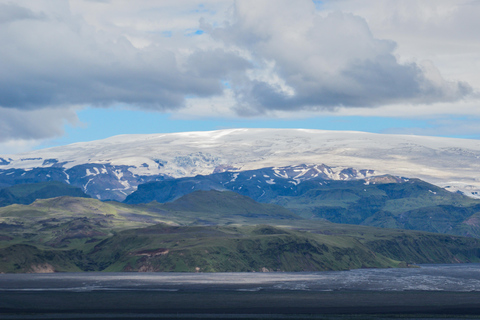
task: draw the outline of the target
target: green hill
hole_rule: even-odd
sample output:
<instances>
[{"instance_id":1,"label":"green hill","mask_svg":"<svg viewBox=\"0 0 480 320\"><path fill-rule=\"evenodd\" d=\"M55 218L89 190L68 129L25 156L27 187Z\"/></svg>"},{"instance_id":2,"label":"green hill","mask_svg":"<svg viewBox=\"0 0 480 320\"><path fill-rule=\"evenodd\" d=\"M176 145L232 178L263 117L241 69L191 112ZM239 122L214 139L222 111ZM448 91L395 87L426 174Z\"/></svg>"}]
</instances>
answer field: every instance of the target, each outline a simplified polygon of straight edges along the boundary
<instances>
[{"instance_id":1,"label":"green hill","mask_svg":"<svg viewBox=\"0 0 480 320\"><path fill-rule=\"evenodd\" d=\"M166 219L142 210L116 203L104 203L98 200L89 198L63 197L38 200L29 205L13 205L0 208L0 248L15 244L26 244L46 248L59 248L63 249L82 248L92 242L101 240L120 230L143 227L158 223L174 223Z\"/></svg>"},{"instance_id":2,"label":"green hill","mask_svg":"<svg viewBox=\"0 0 480 320\"><path fill-rule=\"evenodd\" d=\"M357 268L384 267L405 267L410 263L446 263L480 261L480 240L415 232L392 231L382 232L377 229L356 227L354 234L330 235L312 232L290 230L263 225L246 227L177 227L157 225L148 228L124 231L95 246L91 254L108 271L194 271L213 272L238 271L308 271L345 270ZM316 227L317 232L328 231L331 227L327 223Z\"/></svg>"},{"instance_id":3,"label":"green hill","mask_svg":"<svg viewBox=\"0 0 480 320\"><path fill-rule=\"evenodd\" d=\"M80 197L88 198L90 197L79 188L63 183L55 181L45 182L29 184L21 184L1 189L0 190L0 207L15 204L22 204L26 205L32 203L38 199L45 199L63 196Z\"/></svg>"},{"instance_id":4,"label":"green hill","mask_svg":"<svg viewBox=\"0 0 480 320\"><path fill-rule=\"evenodd\" d=\"M0 272L104 271L203 271L208 272L233 271L305 271L340 270L368 267L404 267L411 263L447 263L480 261L480 240L476 239L421 232L337 224L319 220L304 219L279 206L259 203L233 192L197 191L167 204L129 205L86 198L61 197L39 200L29 205L12 205L0 209Z\"/></svg>"},{"instance_id":5,"label":"green hill","mask_svg":"<svg viewBox=\"0 0 480 320\"><path fill-rule=\"evenodd\" d=\"M91 256L109 271L147 271L230 272L273 271L308 271L341 270L365 267L390 267L403 265L399 262L377 254L352 239L289 230L264 225L244 227L210 227L206 226L172 227L157 225L148 228L124 231L97 245L92 251Z\"/></svg>"},{"instance_id":6,"label":"green hill","mask_svg":"<svg viewBox=\"0 0 480 320\"><path fill-rule=\"evenodd\" d=\"M276 205L258 203L247 197L231 192L223 192L213 191L203 192L199 191L185 196L172 203L164 204L152 203L148 205L128 205L115 202L102 202L96 199L71 197L60 197L48 199L40 199L29 205L13 205L0 208L0 248L13 243L58 248L81 248L88 243L111 236L115 232L127 229L138 228L160 223L164 223L172 225L199 225L258 224L267 223L277 225L288 225L290 221L303 220L288 210Z\"/></svg>"},{"instance_id":7,"label":"green hill","mask_svg":"<svg viewBox=\"0 0 480 320\"><path fill-rule=\"evenodd\" d=\"M151 211L156 212L160 215L169 217L180 224L211 225L246 224L284 224L289 222L281 222L284 220L301 220L302 218L286 208L272 204L266 204L257 202L250 198L234 192L226 191L218 191L214 190L206 191L199 190L185 195L172 202L162 204L154 202L146 205L138 205L135 207Z\"/></svg>"},{"instance_id":8,"label":"green hill","mask_svg":"<svg viewBox=\"0 0 480 320\"><path fill-rule=\"evenodd\" d=\"M412 231L392 230L358 226L345 226L323 222L311 227L311 231L299 231L265 225L247 226L171 226L160 224L144 228L120 231L102 241L95 241L94 245L73 249L39 248L33 245L19 244L9 246L0 250L0 272L92 271L205 272L301 271L346 270L358 268L384 267L406 267L413 263L445 263L480 262L480 240Z\"/></svg>"},{"instance_id":9,"label":"green hill","mask_svg":"<svg viewBox=\"0 0 480 320\"><path fill-rule=\"evenodd\" d=\"M280 205L305 219L318 220L326 220L337 223L375 226L376 227L416 230L474 237L480 238L480 220L474 218L480 211L480 201L460 194L451 192L418 179L408 179L389 176L381 176L360 180L350 180L344 181L334 180L312 179L300 182L276 177L275 183L257 179L263 174L261 170L236 173L222 173L147 183L139 186L137 191L128 196L125 202L136 203L155 201L172 201L188 194L197 189L206 190L214 189L221 190L229 189L260 202Z\"/></svg>"}]
</instances>

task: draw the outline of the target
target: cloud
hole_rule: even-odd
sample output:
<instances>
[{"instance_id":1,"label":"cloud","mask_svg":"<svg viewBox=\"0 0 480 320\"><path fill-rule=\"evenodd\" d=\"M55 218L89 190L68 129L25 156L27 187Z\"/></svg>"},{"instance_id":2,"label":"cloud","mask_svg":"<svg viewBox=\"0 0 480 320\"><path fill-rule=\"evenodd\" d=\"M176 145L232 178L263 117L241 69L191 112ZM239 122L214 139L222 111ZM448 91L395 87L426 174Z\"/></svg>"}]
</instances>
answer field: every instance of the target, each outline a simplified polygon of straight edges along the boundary
<instances>
[{"instance_id":1,"label":"cloud","mask_svg":"<svg viewBox=\"0 0 480 320\"><path fill-rule=\"evenodd\" d=\"M421 128L391 128L384 131L384 133L403 134L409 134L431 136L441 136L480 139L480 134L478 124L480 120L480 117L476 116L477 117L469 116L468 117L462 116L438 116L431 119L429 119L426 126Z\"/></svg>"},{"instance_id":2,"label":"cloud","mask_svg":"<svg viewBox=\"0 0 480 320\"><path fill-rule=\"evenodd\" d=\"M237 66L246 65L242 58L224 51L219 52L210 46L200 46L196 37L184 37L177 26L172 37L166 38L163 33L165 25L159 25L153 18L164 15L166 10L159 10L157 15L150 16L158 2L145 1L133 4L128 2L114 4L105 2L78 2L34 0L18 2L0 1L0 114L0 142L40 140L63 135L63 125L76 120L75 109L82 106L105 107L121 104L142 109L165 111L183 107L187 97L208 97L222 93L223 86L220 80ZM183 28L198 27L198 17L192 21ZM139 40L148 44L142 47L135 46ZM162 5L171 8L174 3L165 1ZM210 77L205 71L208 64L211 68ZM122 19L128 16L133 20Z\"/></svg>"},{"instance_id":3,"label":"cloud","mask_svg":"<svg viewBox=\"0 0 480 320\"><path fill-rule=\"evenodd\" d=\"M308 1L297 2L283 1L276 1L273 7L269 1L237 1L235 9L235 20L222 27L209 29L213 37L229 46L238 48L248 53L257 69L257 73L265 72L271 75L263 79L245 77L233 85L240 103L238 109L239 113L261 113L267 110L318 110L335 108L340 106L351 107L374 107L397 103L432 103L446 101L457 101L473 91L468 84L461 82L449 82L443 79L432 64L428 68L416 63L400 63L394 54L396 46L394 41L377 39L373 36L365 19L350 13L332 12L327 15L318 14L315 10L315 3ZM277 83L271 81L274 77L279 78L288 90L282 90Z\"/></svg>"},{"instance_id":4,"label":"cloud","mask_svg":"<svg viewBox=\"0 0 480 320\"><path fill-rule=\"evenodd\" d=\"M15 2L0 0L0 107L3 139L42 139L62 134L62 123L72 121L75 108L126 105L131 108L188 114L199 117L208 113L233 117L324 112L348 109L365 109L405 104L424 105L458 101L470 95L473 89L463 81L448 81L433 63L401 58L396 36L402 38L396 30L413 24L405 20L408 16L399 8L399 16L389 16L391 35L377 36L382 23L374 14L381 2L368 1L367 11L350 1L324 2L319 6L308 0L250 1L184 0L181 6L174 0L104 1L88 1L40 0ZM455 30L462 17L469 21L469 26L476 26L473 15L462 9L462 14L452 13L447 2L441 1L446 11L438 13ZM33 124L31 118L51 116L43 129ZM415 23L432 28L421 14L415 14ZM426 9L418 5L415 12L433 11L431 6ZM466 44L472 39L473 31L463 37ZM14 119L21 116L25 118L24 124ZM453 16L457 19L454 23L444 17ZM348 2L355 10L348 12Z\"/></svg>"},{"instance_id":5,"label":"cloud","mask_svg":"<svg viewBox=\"0 0 480 320\"><path fill-rule=\"evenodd\" d=\"M468 82L474 87L479 88L480 80L478 76L478 64L480 48L477 31L480 27L480 1L462 0L453 1L447 0L426 1L406 0L402 1L390 0L373 0L367 1L343 0L341 1L323 1L323 9L330 12L340 11L356 14L365 18L376 37L394 39L398 43L394 53L402 61L413 61L430 60L440 69L443 76L449 79L460 79Z\"/></svg>"},{"instance_id":6,"label":"cloud","mask_svg":"<svg viewBox=\"0 0 480 320\"><path fill-rule=\"evenodd\" d=\"M34 110L22 110L10 108L0 108L0 143L6 143L10 141L24 141L27 145L26 141L49 138L60 135L64 133L64 127L67 123L75 126L79 122L74 108L46 108Z\"/></svg>"},{"instance_id":7,"label":"cloud","mask_svg":"<svg viewBox=\"0 0 480 320\"><path fill-rule=\"evenodd\" d=\"M34 19L42 19L44 15L36 14L27 8L22 7L13 3L0 3L0 25L3 24L21 20Z\"/></svg>"},{"instance_id":8,"label":"cloud","mask_svg":"<svg viewBox=\"0 0 480 320\"><path fill-rule=\"evenodd\" d=\"M3 46L0 55L0 98L0 106L7 108L32 109L68 105L81 105L108 106L117 103L129 104L143 108L162 110L174 109L182 106L187 95L210 96L220 93L222 88L218 78L224 76L218 68L211 78L202 71L202 78L189 69L183 69L179 61L183 54L170 47L169 39L161 38L155 44L143 49L136 48L124 36L99 33L82 18L73 14L68 7L60 5L58 9L44 13L46 19L40 20L32 19L10 22L8 28L0 28L0 40ZM228 53L223 53L221 57L225 63L229 62ZM210 59L218 58L218 54L212 53ZM240 58L234 57L236 63ZM223 66L226 73L228 68Z\"/></svg>"}]
</instances>

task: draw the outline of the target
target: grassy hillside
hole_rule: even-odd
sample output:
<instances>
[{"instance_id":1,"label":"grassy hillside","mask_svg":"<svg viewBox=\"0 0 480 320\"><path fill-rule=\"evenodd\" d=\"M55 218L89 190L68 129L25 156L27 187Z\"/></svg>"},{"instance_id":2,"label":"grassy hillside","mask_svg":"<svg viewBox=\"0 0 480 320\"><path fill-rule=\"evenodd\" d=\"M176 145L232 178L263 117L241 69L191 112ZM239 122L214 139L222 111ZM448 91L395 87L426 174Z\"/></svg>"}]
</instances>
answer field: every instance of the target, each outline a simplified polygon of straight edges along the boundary
<instances>
[{"instance_id":1,"label":"grassy hillside","mask_svg":"<svg viewBox=\"0 0 480 320\"><path fill-rule=\"evenodd\" d=\"M172 202L162 204L154 202L146 205L136 205L135 207L143 209L147 211L154 212L162 216L168 217L180 224L197 225L258 224L289 224L291 220L301 220L302 218L291 211L278 205L259 203L250 198L234 192L213 190L205 191L200 190L188 194Z\"/></svg>"},{"instance_id":2,"label":"grassy hillside","mask_svg":"<svg viewBox=\"0 0 480 320\"><path fill-rule=\"evenodd\" d=\"M4 248L0 248L0 273L46 273L62 271L63 272L80 272L85 270L84 266L89 264L83 262L84 256L83 252L76 250L43 250L32 245L20 244L16 244Z\"/></svg>"},{"instance_id":3,"label":"grassy hillside","mask_svg":"<svg viewBox=\"0 0 480 320\"><path fill-rule=\"evenodd\" d=\"M480 262L480 240L419 232L383 229L357 226L346 226L327 223L319 224L308 231L297 231L265 225L247 226L171 226L160 224L144 228L124 230L82 249L41 249L32 245L18 244L9 246L0 250L0 272L102 271L144 271L209 272L316 271L379 267L406 267L412 263L445 263Z\"/></svg>"},{"instance_id":4,"label":"grassy hillside","mask_svg":"<svg viewBox=\"0 0 480 320\"><path fill-rule=\"evenodd\" d=\"M0 190L0 207L15 204L22 204L26 205L32 203L38 199L47 199L61 196L82 197L89 198L90 196L86 195L80 188L56 181L49 181L51 182L46 182L27 184L21 184L1 189Z\"/></svg>"},{"instance_id":5,"label":"grassy hillside","mask_svg":"<svg viewBox=\"0 0 480 320\"><path fill-rule=\"evenodd\" d=\"M390 176L383 176L359 180L342 181L314 179L298 182L276 177L275 183L264 183L253 176L260 176L257 169L252 177L239 175L232 178L232 173L215 174L148 183L139 186L138 190L129 196L126 201L133 203L156 201L171 201L198 189L203 190L215 189L220 190L228 189L261 202L279 205L306 219L322 219L337 223L364 225L387 228L392 228L427 231L480 238L480 220L475 218L480 211L480 200L472 199L460 194L453 193L418 179L401 179Z\"/></svg>"},{"instance_id":6,"label":"grassy hillside","mask_svg":"<svg viewBox=\"0 0 480 320\"><path fill-rule=\"evenodd\" d=\"M73 249L91 246L95 241L99 241L111 236L117 232L123 230L143 227L161 223L173 225L217 225L240 224L258 224L267 223L277 225L288 225L290 221L302 219L288 210L276 205L258 203L247 197L231 192L221 192L215 191L203 192L199 191L186 196L172 203L164 204L152 203L148 205L133 206L114 202L103 202L89 198L63 197L38 200L29 205L13 205L0 208L0 248L15 244L25 244L51 248Z\"/></svg>"},{"instance_id":7,"label":"grassy hillside","mask_svg":"<svg viewBox=\"0 0 480 320\"><path fill-rule=\"evenodd\" d=\"M239 272L254 271L305 271L344 270L365 267L392 267L402 265L401 263L377 254L352 239L339 237L323 236L311 233L288 230L264 225L245 227L194 227L176 227L157 225L148 228L124 231L98 244L92 251L91 256L109 271L189 271L216 272L235 271Z\"/></svg>"},{"instance_id":8,"label":"grassy hillside","mask_svg":"<svg viewBox=\"0 0 480 320\"><path fill-rule=\"evenodd\" d=\"M25 244L49 248L61 248L66 249L83 248L96 240L101 240L112 235L120 230L143 227L162 222L167 223L174 223L157 215L120 204L112 203L104 203L94 199L69 197L60 197L56 198L38 200L29 205L13 205L0 208L0 248L15 244Z\"/></svg>"},{"instance_id":9,"label":"grassy hillside","mask_svg":"<svg viewBox=\"0 0 480 320\"><path fill-rule=\"evenodd\" d=\"M480 240L430 233L349 225L336 224L324 221L303 219L284 208L269 204L262 204L232 192L198 191L167 204L152 203L147 205L134 206L112 202L105 203L94 199L65 197L39 200L30 205L12 205L0 209L0 272L102 271L202 271L206 272L229 271L301 271L342 270L367 267L404 267L411 263L443 263L480 261Z\"/></svg>"}]
</instances>

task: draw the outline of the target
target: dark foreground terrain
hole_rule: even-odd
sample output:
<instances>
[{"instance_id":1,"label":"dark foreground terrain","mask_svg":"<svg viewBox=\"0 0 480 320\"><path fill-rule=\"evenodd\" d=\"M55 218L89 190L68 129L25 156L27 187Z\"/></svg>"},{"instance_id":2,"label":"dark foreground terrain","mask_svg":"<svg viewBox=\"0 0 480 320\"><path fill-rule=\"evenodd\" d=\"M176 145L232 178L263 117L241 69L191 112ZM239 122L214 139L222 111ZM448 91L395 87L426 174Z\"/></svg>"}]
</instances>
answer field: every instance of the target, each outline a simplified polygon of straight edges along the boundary
<instances>
[{"instance_id":1,"label":"dark foreground terrain","mask_svg":"<svg viewBox=\"0 0 480 320\"><path fill-rule=\"evenodd\" d=\"M275 272L271 273L65 273L43 274L0 274L0 319L398 319L480 319L480 264L460 264L456 265L422 265L417 268L389 269L363 269L346 271L294 273Z\"/></svg>"},{"instance_id":2,"label":"dark foreground terrain","mask_svg":"<svg viewBox=\"0 0 480 320\"><path fill-rule=\"evenodd\" d=\"M224 292L220 291L162 292L123 292L119 291L105 292L31 292L0 292L0 319L7 319L133 319L296 319L335 319L406 318L410 319L423 318L444 318L451 319L480 317L480 293L436 292L290 292L283 291L275 292Z\"/></svg>"}]
</instances>

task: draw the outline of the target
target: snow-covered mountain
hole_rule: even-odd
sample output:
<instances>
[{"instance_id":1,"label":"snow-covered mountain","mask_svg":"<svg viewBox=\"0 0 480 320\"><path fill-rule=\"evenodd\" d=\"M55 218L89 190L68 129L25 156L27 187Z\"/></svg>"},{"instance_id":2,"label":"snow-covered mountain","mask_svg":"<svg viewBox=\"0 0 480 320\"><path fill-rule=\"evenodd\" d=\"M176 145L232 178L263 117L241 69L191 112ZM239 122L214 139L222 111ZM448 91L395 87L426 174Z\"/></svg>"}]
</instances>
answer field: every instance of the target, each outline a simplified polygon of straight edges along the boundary
<instances>
[{"instance_id":1,"label":"snow-covered mountain","mask_svg":"<svg viewBox=\"0 0 480 320\"><path fill-rule=\"evenodd\" d=\"M473 140L403 135L377 134L358 132L311 130L299 129L230 129L206 132L192 132L163 134L121 135L102 140L74 144L13 155L0 156L0 186L28 182L59 180L83 187L86 192L99 198L121 200L136 189L138 184L150 181L189 176L210 174L216 172L251 170L269 167L281 168L285 173L292 165L291 174L299 176L310 174L324 164L323 173L330 179L351 179L386 174L421 179L453 191L459 190L470 196L478 196L480 191L480 141ZM358 174L341 176L350 169Z\"/></svg>"}]
</instances>

